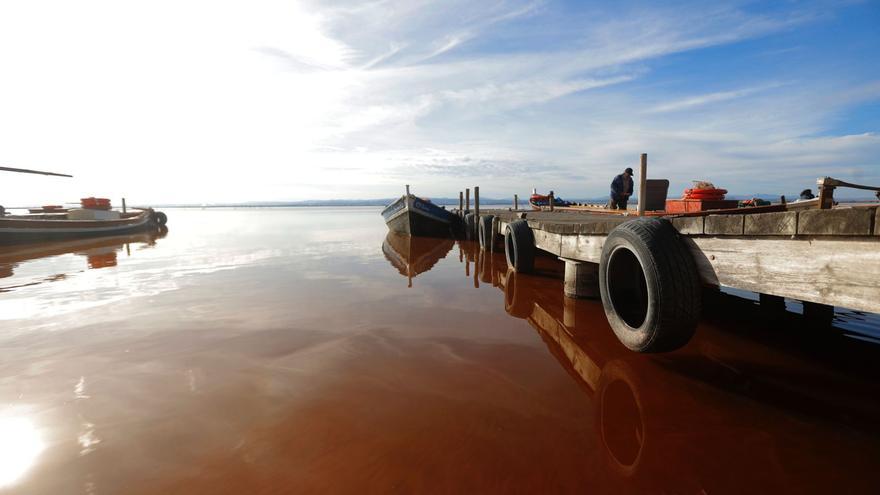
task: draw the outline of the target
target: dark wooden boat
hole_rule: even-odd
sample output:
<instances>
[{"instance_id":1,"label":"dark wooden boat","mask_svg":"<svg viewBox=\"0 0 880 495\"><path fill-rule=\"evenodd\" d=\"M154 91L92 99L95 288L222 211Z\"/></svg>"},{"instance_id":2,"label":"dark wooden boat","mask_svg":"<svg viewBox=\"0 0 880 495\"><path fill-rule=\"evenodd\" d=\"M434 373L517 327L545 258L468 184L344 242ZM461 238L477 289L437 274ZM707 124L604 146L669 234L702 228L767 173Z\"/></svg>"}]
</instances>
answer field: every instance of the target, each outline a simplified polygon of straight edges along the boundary
<instances>
[{"instance_id":1,"label":"dark wooden boat","mask_svg":"<svg viewBox=\"0 0 880 495\"><path fill-rule=\"evenodd\" d=\"M410 280L419 274L428 271L440 260L445 258L454 245L453 239L421 238L395 232L388 232L382 246L383 253L388 260L398 271L401 275L405 276Z\"/></svg>"},{"instance_id":2,"label":"dark wooden boat","mask_svg":"<svg viewBox=\"0 0 880 495\"><path fill-rule=\"evenodd\" d=\"M427 200L411 194L406 194L388 206L382 211L382 215L390 231L418 236L431 237L452 237L460 217Z\"/></svg>"},{"instance_id":3,"label":"dark wooden boat","mask_svg":"<svg viewBox=\"0 0 880 495\"><path fill-rule=\"evenodd\" d=\"M29 215L10 215L0 216L0 244L12 244L47 241L86 237L122 235L159 229L168 220L164 213L149 208L125 213L104 211L90 218L82 218L81 210L72 210L65 214Z\"/></svg>"}]
</instances>

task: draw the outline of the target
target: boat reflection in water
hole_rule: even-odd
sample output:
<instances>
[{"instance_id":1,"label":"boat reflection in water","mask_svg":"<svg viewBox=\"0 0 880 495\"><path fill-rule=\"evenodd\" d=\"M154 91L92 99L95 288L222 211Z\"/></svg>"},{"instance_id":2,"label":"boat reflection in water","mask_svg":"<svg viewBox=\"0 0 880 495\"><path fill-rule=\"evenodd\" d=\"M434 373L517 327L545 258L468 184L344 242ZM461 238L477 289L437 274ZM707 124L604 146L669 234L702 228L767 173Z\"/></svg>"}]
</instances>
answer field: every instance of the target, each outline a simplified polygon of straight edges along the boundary
<instances>
[{"instance_id":1,"label":"boat reflection in water","mask_svg":"<svg viewBox=\"0 0 880 495\"><path fill-rule=\"evenodd\" d=\"M736 493L758 487L767 492L876 492L880 482L872 474L880 452L880 407L875 363L879 353L876 345L833 337L819 345L808 339L793 340L783 336L784 328L743 331L756 317L754 303L728 296L715 307L721 316L702 322L693 342L675 354L645 355L630 352L620 344L609 327L600 301L566 299L561 292L563 269L555 258L538 259L538 276L520 275L508 270L503 253L486 253L470 242L461 242L459 258L477 288L481 283L501 288L506 312L529 322L561 365L587 395L592 406L592 454L584 468L614 492L614 486L635 491L683 493Z\"/></svg>"},{"instance_id":2,"label":"boat reflection in water","mask_svg":"<svg viewBox=\"0 0 880 495\"><path fill-rule=\"evenodd\" d=\"M70 254L86 256L86 264L89 269L97 269L117 266L117 252L124 250L130 255L131 244L151 246L155 244L157 239L161 239L167 235L168 229L163 227L158 230L127 235L93 238L85 238L70 240L0 246L0 278L10 277L14 275L16 267L23 263L39 259Z\"/></svg>"},{"instance_id":3,"label":"boat reflection in water","mask_svg":"<svg viewBox=\"0 0 880 495\"><path fill-rule=\"evenodd\" d=\"M408 277L408 286L412 288L412 278L431 269L439 260L445 258L454 245L454 240L448 239L417 237L389 231L382 245L382 251L386 258L398 271L402 275Z\"/></svg>"}]
</instances>

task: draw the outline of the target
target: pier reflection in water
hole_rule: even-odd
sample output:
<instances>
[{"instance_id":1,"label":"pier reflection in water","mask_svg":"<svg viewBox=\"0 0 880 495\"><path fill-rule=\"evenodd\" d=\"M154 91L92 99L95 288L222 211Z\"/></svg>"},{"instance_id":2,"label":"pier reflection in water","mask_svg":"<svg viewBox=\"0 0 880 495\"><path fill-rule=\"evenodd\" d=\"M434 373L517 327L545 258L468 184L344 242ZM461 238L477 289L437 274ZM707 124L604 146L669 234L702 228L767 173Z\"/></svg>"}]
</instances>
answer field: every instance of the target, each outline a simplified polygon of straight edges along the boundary
<instances>
[{"instance_id":1,"label":"pier reflection in water","mask_svg":"<svg viewBox=\"0 0 880 495\"><path fill-rule=\"evenodd\" d=\"M722 296L686 349L667 355L643 356L626 351L612 336L599 302L563 298L560 261L541 257L538 276L508 274L503 253L482 253L470 243L388 236L377 208L230 209L170 210L174 228L164 237L68 247L31 257L3 258L9 276L0 279L0 434L0 458L16 460L0 465L0 492L33 494L80 493L527 493L877 492L879 482L871 473L880 453L877 426L877 345L848 338L801 335L797 316L767 324L752 302ZM838 327L864 331L879 328L874 315L839 315ZM80 253L104 254L91 262Z\"/></svg>"},{"instance_id":2,"label":"pier reflection in water","mask_svg":"<svg viewBox=\"0 0 880 495\"><path fill-rule=\"evenodd\" d=\"M793 315L772 320L773 328L761 322L765 315L753 303L721 294L712 295L707 311L715 314L701 325L694 342L679 352L653 356L631 353L618 342L608 326L601 302L566 298L561 293L562 266L552 258L540 258L537 277L508 271L504 255L481 251L475 243L461 242L459 246L466 276L502 289L504 309L512 317L525 319L543 339L552 354L589 397L593 408L592 431L597 456L584 469L607 476L607 482L638 490L678 493L736 493L757 489L768 492L831 492L843 490L869 493L880 488L879 480L866 475L880 452L880 408L876 346L856 341L831 328L828 335L804 334L802 322ZM752 331L737 331L752 319Z\"/></svg>"}]
</instances>

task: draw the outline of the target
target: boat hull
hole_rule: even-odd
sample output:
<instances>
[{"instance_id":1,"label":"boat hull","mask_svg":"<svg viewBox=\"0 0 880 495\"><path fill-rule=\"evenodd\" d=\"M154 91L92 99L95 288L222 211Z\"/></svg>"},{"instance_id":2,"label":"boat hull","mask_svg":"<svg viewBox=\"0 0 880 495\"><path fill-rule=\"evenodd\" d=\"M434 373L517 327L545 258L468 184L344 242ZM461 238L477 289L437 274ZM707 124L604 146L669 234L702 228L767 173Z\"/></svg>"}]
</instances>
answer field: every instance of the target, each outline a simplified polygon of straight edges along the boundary
<instances>
[{"instance_id":1,"label":"boat hull","mask_svg":"<svg viewBox=\"0 0 880 495\"><path fill-rule=\"evenodd\" d=\"M13 244L93 237L122 235L153 230L159 228L153 217L153 210L145 210L135 215L115 220L74 220L0 217L0 244Z\"/></svg>"},{"instance_id":2,"label":"boat hull","mask_svg":"<svg viewBox=\"0 0 880 495\"><path fill-rule=\"evenodd\" d=\"M457 218L454 214L423 199L411 195L402 197L384 209L382 215L390 231L415 236L448 238L453 236Z\"/></svg>"}]
</instances>

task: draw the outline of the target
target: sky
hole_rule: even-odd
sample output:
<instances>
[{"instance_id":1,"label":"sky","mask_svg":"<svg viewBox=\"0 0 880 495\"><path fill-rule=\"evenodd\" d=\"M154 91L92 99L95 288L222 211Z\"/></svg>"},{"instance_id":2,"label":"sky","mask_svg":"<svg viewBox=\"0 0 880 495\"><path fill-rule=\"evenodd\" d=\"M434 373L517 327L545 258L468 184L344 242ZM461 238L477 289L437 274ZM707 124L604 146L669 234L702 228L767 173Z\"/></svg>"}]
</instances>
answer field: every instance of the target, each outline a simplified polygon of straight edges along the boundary
<instances>
[{"instance_id":1,"label":"sky","mask_svg":"<svg viewBox=\"0 0 880 495\"><path fill-rule=\"evenodd\" d=\"M53 204L86 196L128 198L129 204L199 203L393 197L411 183L413 192L426 197L454 197L466 187L480 186L483 197L525 197L533 188L575 198L606 196L611 178L648 153L648 177L670 179L672 196L695 180L707 180L736 194L795 194L825 175L856 183L880 184L880 1L713 2L498 0L395 1L165 0L5 0L0 3L0 166L41 169L72 174L72 179L5 173L0 174L0 205Z\"/></svg>"}]
</instances>

